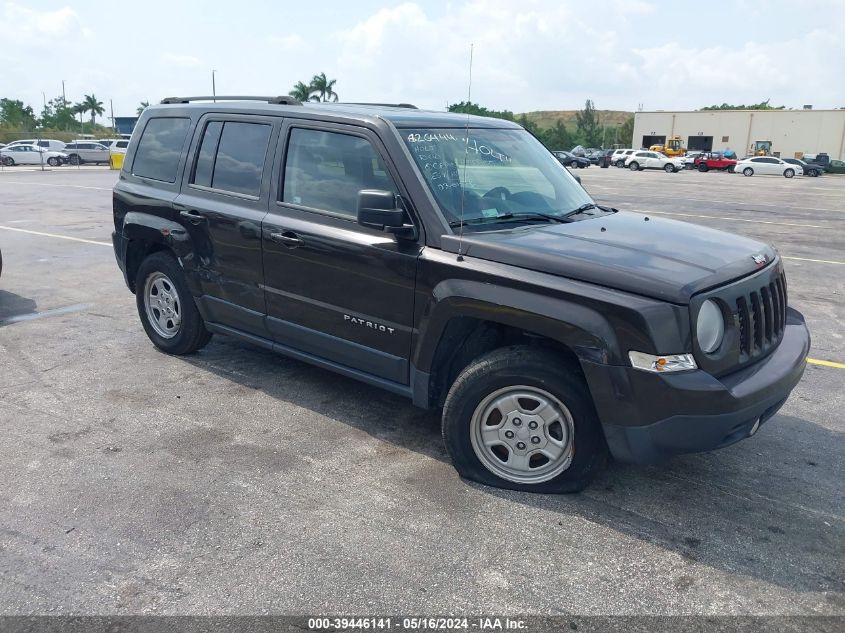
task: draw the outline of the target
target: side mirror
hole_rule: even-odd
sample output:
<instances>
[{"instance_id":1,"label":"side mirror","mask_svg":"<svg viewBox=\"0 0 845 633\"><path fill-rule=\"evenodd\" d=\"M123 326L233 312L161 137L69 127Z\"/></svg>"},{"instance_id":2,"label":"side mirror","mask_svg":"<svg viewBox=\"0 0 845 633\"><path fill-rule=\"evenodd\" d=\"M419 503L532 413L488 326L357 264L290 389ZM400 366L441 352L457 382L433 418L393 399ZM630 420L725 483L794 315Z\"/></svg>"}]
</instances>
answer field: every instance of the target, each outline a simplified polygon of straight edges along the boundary
<instances>
[{"instance_id":1,"label":"side mirror","mask_svg":"<svg viewBox=\"0 0 845 633\"><path fill-rule=\"evenodd\" d=\"M366 189L358 191L357 200L357 222L362 226L391 233L401 237L415 239L417 235L416 229L412 224L406 223L407 215L404 209L397 205L397 197L392 192L381 190L370 190Z\"/></svg>"}]
</instances>

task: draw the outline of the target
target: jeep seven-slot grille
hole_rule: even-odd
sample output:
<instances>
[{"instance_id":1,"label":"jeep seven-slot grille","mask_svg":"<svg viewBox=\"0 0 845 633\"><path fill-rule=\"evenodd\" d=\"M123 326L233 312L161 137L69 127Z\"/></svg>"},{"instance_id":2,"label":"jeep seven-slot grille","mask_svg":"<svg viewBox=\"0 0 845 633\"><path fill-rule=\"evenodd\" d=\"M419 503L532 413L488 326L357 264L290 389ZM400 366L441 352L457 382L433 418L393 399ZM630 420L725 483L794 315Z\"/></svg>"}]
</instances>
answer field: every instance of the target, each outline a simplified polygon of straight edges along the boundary
<instances>
[{"instance_id":1,"label":"jeep seven-slot grille","mask_svg":"<svg viewBox=\"0 0 845 633\"><path fill-rule=\"evenodd\" d=\"M768 349L779 342L785 326L787 299L786 278L782 273L773 282L737 299L736 306L739 319L740 341L740 354L745 357L754 356Z\"/></svg>"}]
</instances>

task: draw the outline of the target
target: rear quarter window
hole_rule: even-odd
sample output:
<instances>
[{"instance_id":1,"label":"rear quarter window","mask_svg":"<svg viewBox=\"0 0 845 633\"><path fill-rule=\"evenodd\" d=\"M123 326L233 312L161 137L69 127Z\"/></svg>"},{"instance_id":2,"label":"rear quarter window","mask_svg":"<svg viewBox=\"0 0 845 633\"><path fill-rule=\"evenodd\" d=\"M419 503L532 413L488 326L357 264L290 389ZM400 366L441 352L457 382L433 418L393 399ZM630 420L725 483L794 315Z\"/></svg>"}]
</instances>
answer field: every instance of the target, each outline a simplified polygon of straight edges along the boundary
<instances>
[{"instance_id":1,"label":"rear quarter window","mask_svg":"<svg viewBox=\"0 0 845 633\"><path fill-rule=\"evenodd\" d=\"M159 117L150 119L144 129L136 151L131 174L138 176L171 183L175 182L181 157L181 150L190 127L190 119L186 118L166 117Z\"/></svg>"}]
</instances>

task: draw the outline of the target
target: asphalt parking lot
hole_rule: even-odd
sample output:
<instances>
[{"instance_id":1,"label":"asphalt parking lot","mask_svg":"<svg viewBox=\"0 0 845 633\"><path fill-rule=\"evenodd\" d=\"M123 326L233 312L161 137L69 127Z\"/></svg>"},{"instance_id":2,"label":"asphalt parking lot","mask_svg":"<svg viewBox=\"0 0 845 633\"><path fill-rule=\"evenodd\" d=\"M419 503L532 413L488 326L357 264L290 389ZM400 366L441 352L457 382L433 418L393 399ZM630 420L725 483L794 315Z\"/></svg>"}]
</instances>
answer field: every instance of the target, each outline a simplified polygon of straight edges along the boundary
<instances>
[{"instance_id":1,"label":"asphalt parking lot","mask_svg":"<svg viewBox=\"0 0 845 633\"><path fill-rule=\"evenodd\" d=\"M689 172L673 174L592 168L578 171L586 188L602 203L737 232L775 243L785 260L792 306L805 313L813 338L812 363L787 404L754 438L715 453L686 456L655 466L612 465L586 492L572 496L539 496L490 489L459 480L444 451L437 416L414 408L402 399L316 368L218 337L196 357L172 358L156 351L145 336L111 251L111 192L117 173L97 168L65 168L44 172L8 169L0 173L0 431L0 614L179 614L334 613L673 614L845 615L845 196L845 177L784 178Z\"/></svg>"}]
</instances>

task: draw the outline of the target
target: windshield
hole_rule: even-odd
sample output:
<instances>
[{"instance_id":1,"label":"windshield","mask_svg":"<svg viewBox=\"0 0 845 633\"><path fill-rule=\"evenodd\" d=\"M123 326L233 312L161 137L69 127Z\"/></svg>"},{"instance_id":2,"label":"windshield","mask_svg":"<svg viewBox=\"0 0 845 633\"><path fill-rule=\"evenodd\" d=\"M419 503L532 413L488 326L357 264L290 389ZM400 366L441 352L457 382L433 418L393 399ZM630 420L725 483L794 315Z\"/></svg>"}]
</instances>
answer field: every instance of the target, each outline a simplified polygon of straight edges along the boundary
<instances>
[{"instance_id":1,"label":"windshield","mask_svg":"<svg viewBox=\"0 0 845 633\"><path fill-rule=\"evenodd\" d=\"M525 130L471 128L467 130L451 128L401 129L405 142L450 225L459 226L462 221L467 230L500 230L505 222L538 222L583 220L593 215L600 215L605 212L594 205L586 192L560 163L541 143Z\"/></svg>"}]
</instances>

